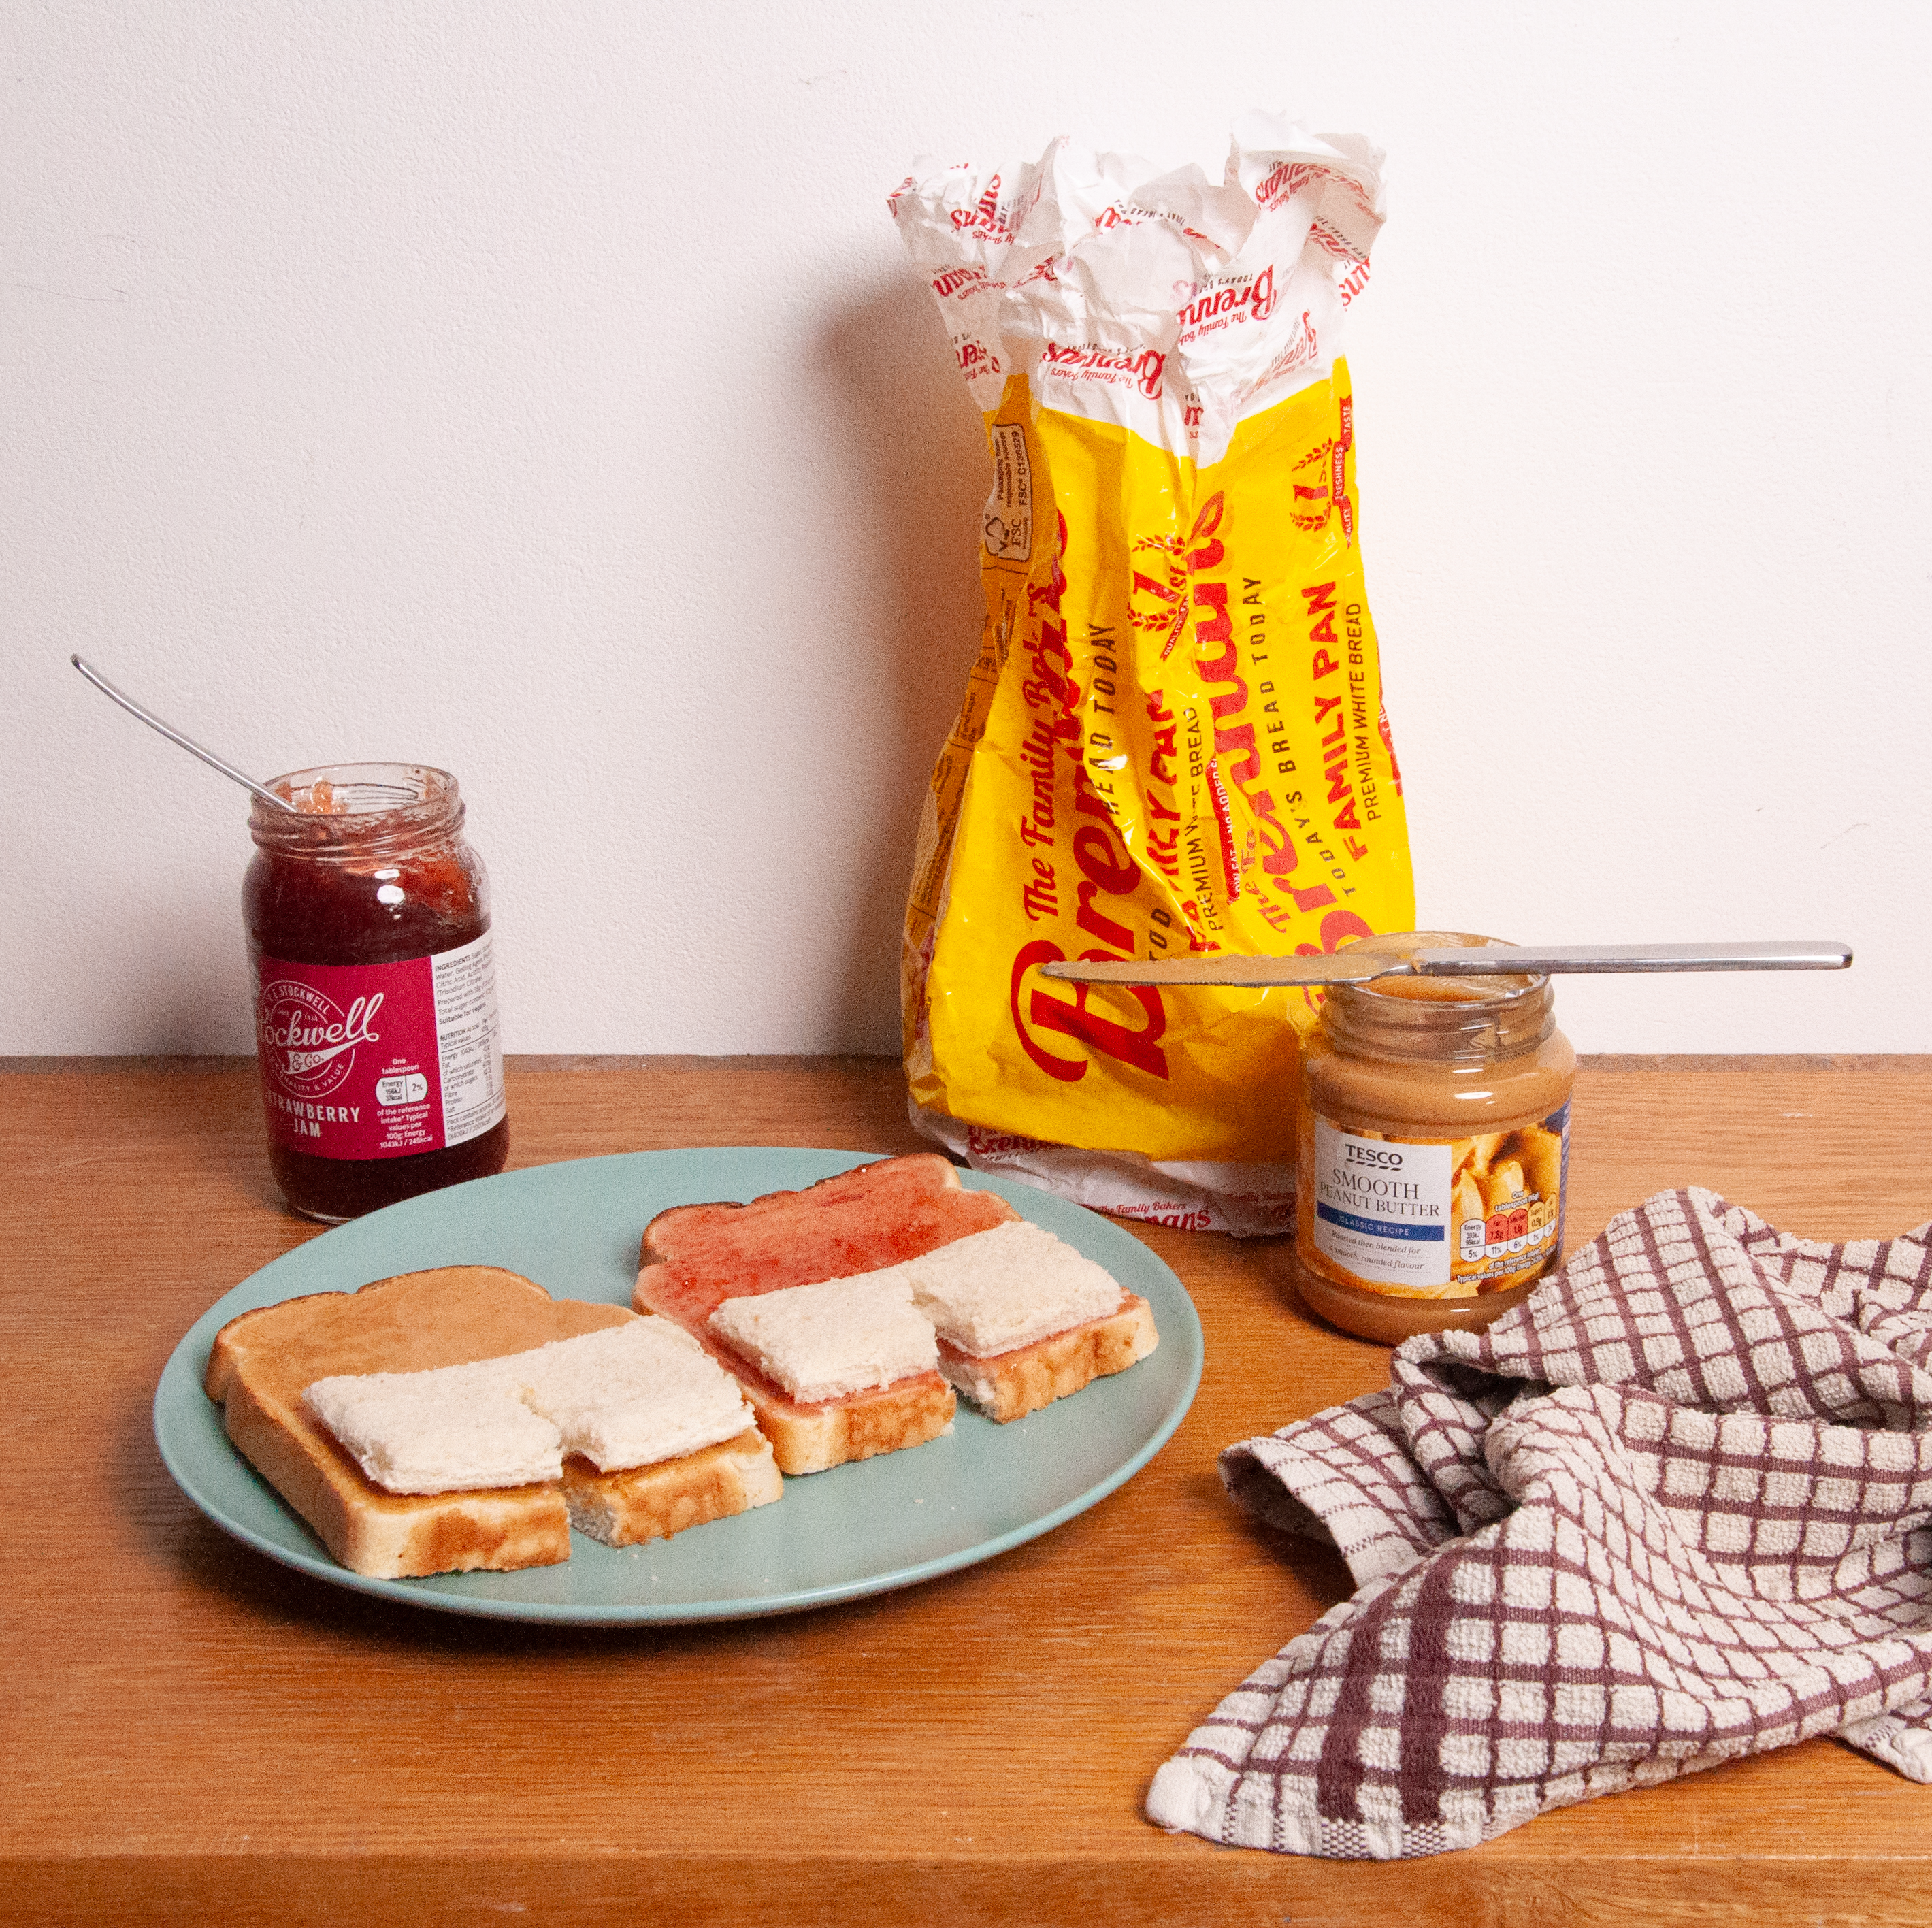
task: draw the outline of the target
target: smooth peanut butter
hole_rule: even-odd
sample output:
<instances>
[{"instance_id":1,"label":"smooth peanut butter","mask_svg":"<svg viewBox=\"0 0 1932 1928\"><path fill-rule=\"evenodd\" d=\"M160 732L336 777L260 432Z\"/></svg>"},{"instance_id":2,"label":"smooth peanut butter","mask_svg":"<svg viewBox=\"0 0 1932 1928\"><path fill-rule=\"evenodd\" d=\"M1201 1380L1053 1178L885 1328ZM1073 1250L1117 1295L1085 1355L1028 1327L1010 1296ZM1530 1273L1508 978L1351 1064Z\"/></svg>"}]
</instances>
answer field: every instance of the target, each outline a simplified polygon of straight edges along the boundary
<instances>
[{"instance_id":1,"label":"smooth peanut butter","mask_svg":"<svg viewBox=\"0 0 1932 1928\"><path fill-rule=\"evenodd\" d=\"M1319 1028L1305 1043L1297 1138L1297 1285L1310 1308L1346 1329L1390 1343L1418 1331L1484 1324L1528 1292L1559 1258L1574 1052L1554 1024L1550 983L1540 975L1464 978L1386 977L1330 991ZM1356 949L1400 955L1414 949L1495 943L1460 934L1418 933L1366 940Z\"/></svg>"}]
</instances>

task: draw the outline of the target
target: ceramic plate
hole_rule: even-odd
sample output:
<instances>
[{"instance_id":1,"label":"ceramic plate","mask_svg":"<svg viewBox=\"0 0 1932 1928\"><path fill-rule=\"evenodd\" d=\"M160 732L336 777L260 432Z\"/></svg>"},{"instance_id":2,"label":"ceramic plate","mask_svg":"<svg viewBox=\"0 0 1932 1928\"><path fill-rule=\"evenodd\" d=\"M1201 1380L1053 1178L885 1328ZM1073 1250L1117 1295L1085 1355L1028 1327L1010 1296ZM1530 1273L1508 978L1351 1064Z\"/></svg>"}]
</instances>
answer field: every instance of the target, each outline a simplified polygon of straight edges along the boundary
<instances>
[{"instance_id":1,"label":"ceramic plate","mask_svg":"<svg viewBox=\"0 0 1932 1928\"><path fill-rule=\"evenodd\" d=\"M568 1564L508 1573L468 1573L402 1581L367 1578L343 1569L231 1445L201 1383L214 1334L236 1314L303 1294L347 1289L403 1272L462 1263L504 1266L542 1283L554 1296L628 1304L643 1227L658 1210L683 1202L750 1198L806 1185L867 1159L861 1154L793 1148L734 1147L628 1154L537 1167L437 1192L332 1230L268 1265L221 1299L189 1332L171 1357L156 1392L154 1432L164 1461L186 1495L216 1525L270 1557L334 1585L432 1609L506 1619L591 1624L676 1623L760 1616L816 1608L925 1581L988 1559L1061 1525L1126 1483L1168 1440L1192 1402L1203 1366L1202 1327L1174 1273L1128 1232L1094 1213L1036 1189L966 1172L964 1184L998 1192L1022 1213L1093 1258L1150 1303L1160 1338L1156 1352L1131 1369L1003 1427L961 1400L952 1435L917 1447L786 1482L779 1503L640 1547L612 1549L575 1533Z\"/></svg>"}]
</instances>

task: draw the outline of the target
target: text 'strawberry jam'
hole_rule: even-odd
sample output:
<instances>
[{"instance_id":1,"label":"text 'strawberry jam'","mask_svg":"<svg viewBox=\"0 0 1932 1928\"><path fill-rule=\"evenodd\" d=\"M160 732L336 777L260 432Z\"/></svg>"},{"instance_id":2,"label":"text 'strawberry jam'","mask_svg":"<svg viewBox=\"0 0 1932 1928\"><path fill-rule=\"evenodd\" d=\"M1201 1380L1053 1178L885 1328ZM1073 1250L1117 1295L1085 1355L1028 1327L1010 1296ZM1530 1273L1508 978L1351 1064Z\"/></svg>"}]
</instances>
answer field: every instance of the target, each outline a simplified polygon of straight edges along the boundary
<instances>
[{"instance_id":1,"label":"text 'strawberry jam'","mask_svg":"<svg viewBox=\"0 0 1932 1928\"><path fill-rule=\"evenodd\" d=\"M310 769L274 779L271 787L297 806L292 814L257 801L250 817L256 852L244 882L244 905L254 980L254 1025L272 1172L291 1206L308 1216L333 1223L440 1186L500 1171L508 1156L508 1131L486 878L482 861L460 835L465 810L454 777L415 764L354 764Z\"/></svg>"}]
</instances>

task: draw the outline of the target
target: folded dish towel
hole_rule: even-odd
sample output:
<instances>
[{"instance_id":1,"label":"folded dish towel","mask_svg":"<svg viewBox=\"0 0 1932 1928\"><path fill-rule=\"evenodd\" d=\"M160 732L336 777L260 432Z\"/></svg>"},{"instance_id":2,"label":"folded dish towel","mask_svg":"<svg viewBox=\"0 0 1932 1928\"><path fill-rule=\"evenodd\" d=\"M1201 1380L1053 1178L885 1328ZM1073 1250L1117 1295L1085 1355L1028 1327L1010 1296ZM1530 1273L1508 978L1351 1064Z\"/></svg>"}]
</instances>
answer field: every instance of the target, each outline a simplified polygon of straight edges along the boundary
<instances>
[{"instance_id":1,"label":"folded dish towel","mask_svg":"<svg viewBox=\"0 0 1932 1928\"><path fill-rule=\"evenodd\" d=\"M1272 1524L1334 1541L1359 1588L1233 1692L1156 1775L1147 1805L1154 1821L1227 1843L1338 1858L1417 1856L1479 1843L1550 1809L1821 1735L1835 1735L1918 1780L1932 1783L1932 1225L1906 1237L1826 1246L1789 1237L1706 1190L1661 1193L1618 1218L1532 1296L1486 1330L1412 1339L1394 1353L1390 1388L1226 1450L1222 1475L1234 1498Z\"/></svg>"}]
</instances>

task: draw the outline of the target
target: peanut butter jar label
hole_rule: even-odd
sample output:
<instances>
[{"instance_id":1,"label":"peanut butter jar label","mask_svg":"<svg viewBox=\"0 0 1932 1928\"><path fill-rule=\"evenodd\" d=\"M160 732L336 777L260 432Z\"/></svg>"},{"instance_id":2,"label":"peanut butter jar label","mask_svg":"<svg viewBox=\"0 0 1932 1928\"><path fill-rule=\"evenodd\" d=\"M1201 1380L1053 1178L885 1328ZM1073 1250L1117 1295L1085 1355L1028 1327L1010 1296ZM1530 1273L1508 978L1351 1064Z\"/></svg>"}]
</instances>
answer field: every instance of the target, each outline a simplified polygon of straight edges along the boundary
<instances>
[{"instance_id":1,"label":"peanut butter jar label","mask_svg":"<svg viewBox=\"0 0 1932 1928\"><path fill-rule=\"evenodd\" d=\"M1332 1269L1353 1282L1401 1295L1465 1297L1517 1285L1544 1271L1561 1249L1569 1108L1567 1103L1538 1125L1468 1138L1417 1141L1346 1129L1318 1115L1314 1119L1313 1244Z\"/></svg>"}]
</instances>

